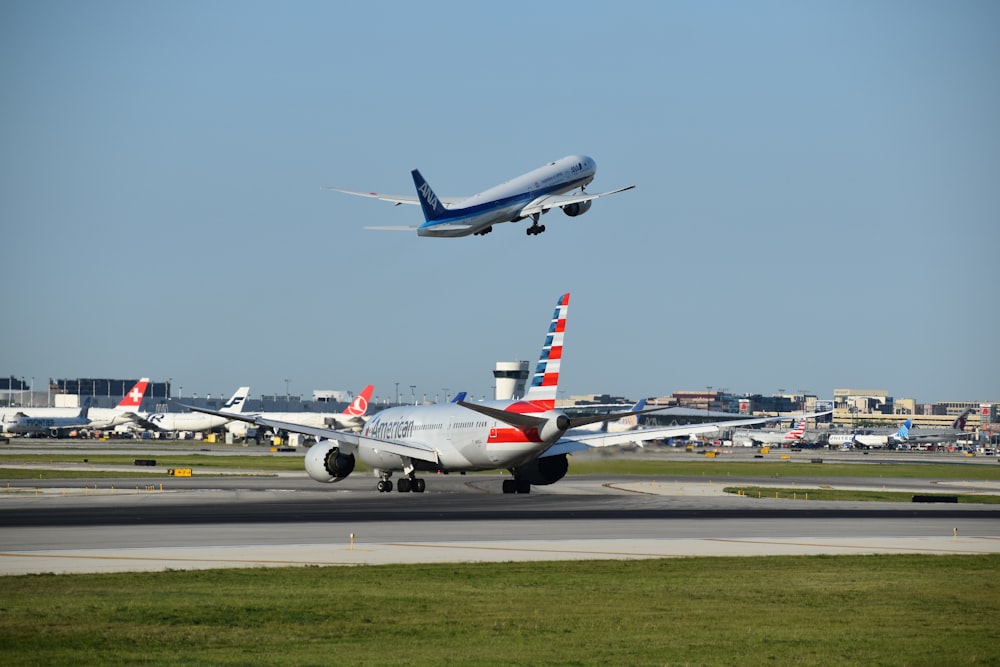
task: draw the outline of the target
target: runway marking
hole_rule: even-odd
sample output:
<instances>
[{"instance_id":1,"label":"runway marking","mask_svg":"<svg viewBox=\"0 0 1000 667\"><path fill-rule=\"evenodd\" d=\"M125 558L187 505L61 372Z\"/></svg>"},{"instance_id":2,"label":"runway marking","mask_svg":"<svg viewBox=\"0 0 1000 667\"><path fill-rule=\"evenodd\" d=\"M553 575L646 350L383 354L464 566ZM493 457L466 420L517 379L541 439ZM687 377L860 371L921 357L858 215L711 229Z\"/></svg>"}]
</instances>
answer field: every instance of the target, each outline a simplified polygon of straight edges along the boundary
<instances>
[{"instance_id":1,"label":"runway marking","mask_svg":"<svg viewBox=\"0 0 1000 667\"><path fill-rule=\"evenodd\" d=\"M144 562L154 561L179 562L230 563L253 564L280 564L303 565L333 565L337 566L354 565L359 563L348 561L314 561L255 559L215 558L209 557L197 558L153 556L97 555L40 553L36 552L8 553L0 552L0 557L23 558L27 557L36 558L83 560L135 561Z\"/></svg>"},{"instance_id":2,"label":"runway marking","mask_svg":"<svg viewBox=\"0 0 1000 667\"><path fill-rule=\"evenodd\" d=\"M833 544L822 542L804 542L769 540L731 539L721 538L703 538L703 541L742 544L756 544L790 546L816 547L867 550L877 549L881 551L890 551L894 550L912 553L916 551L938 553L942 552L967 554L969 549L955 549L932 547L923 548L892 546L882 544L874 545ZM994 539L1000 539L988 537L967 537L963 540ZM935 536L926 539L940 539ZM913 539L925 539L923 538L909 538Z\"/></svg>"},{"instance_id":3,"label":"runway marking","mask_svg":"<svg viewBox=\"0 0 1000 667\"><path fill-rule=\"evenodd\" d=\"M575 549L535 548L523 546L512 547L498 546L474 545L440 544L398 543L389 543L384 546L396 547L453 550L469 550L511 552L548 553L563 554L576 554L622 556L648 557L657 558L666 557L670 554L659 553L649 553L637 551L633 552L605 551L595 551Z\"/></svg>"}]
</instances>

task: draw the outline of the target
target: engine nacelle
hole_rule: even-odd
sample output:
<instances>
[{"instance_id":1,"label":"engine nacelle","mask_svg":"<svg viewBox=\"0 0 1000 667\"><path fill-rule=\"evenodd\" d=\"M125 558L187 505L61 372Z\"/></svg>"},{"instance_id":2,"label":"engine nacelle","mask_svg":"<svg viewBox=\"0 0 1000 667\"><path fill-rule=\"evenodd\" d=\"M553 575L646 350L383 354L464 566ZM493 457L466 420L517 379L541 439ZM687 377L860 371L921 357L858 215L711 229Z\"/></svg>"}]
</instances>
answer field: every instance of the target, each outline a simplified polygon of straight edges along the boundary
<instances>
[{"instance_id":1,"label":"engine nacelle","mask_svg":"<svg viewBox=\"0 0 1000 667\"><path fill-rule=\"evenodd\" d=\"M513 469L516 478L526 481L533 485L547 485L557 482L565 476L568 470L568 455L562 454L536 459L527 464Z\"/></svg>"},{"instance_id":2,"label":"engine nacelle","mask_svg":"<svg viewBox=\"0 0 1000 667\"><path fill-rule=\"evenodd\" d=\"M560 438L570 426L570 420L565 414L559 414L554 417L549 419L543 424L539 430L539 437L544 442L554 442Z\"/></svg>"},{"instance_id":3,"label":"engine nacelle","mask_svg":"<svg viewBox=\"0 0 1000 667\"><path fill-rule=\"evenodd\" d=\"M589 200L584 202L576 202L562 207L563 212L570 217L575 217L585 213L592 207L593 200Z\"/></svg>"},{"instance_id":4,"label":"engine nacelle","mask_svg":"<svg viewBox=\"0 0 1000 667\"><path fill-rule=\"evenodd\" d=\"M345 454L340 451L338 441L323 440L318 442L309 449L305 457L305 468L310 477L317 481L327 483L339 481L347 477L355 468L355 458L353 454Z\"/></svg>"}]
</instances>

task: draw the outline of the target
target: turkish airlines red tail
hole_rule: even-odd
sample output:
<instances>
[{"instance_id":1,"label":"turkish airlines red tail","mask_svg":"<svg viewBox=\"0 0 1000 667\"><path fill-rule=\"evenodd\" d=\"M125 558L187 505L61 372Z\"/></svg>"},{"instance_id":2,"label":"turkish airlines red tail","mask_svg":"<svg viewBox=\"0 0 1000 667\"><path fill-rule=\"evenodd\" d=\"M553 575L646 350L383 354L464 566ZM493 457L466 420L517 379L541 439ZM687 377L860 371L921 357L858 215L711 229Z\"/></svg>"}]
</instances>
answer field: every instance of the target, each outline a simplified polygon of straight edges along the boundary
<instances>
[{"instance_id":1,"label":"turkish airlines red tail","mask_svg":"<svg viewBox=\"0 0 1000 667\"><path fill-rule=\"evenodd\" d=\"M141 378L123 398L116 407L120 409L139 409L149 382L149 378Z\"/></svg>"},{"instance_id":2,"label":"turkish airlines red tail","mask_svg":"<svg viewBox=\"0 0 1000 667\"><path fill-rule=\"evenodd\" d=\"M355 398L352 402L343 412L343 414L358 417L365 415L373 390L373 385L367 385Z\"/></svg>"}]
</instances>

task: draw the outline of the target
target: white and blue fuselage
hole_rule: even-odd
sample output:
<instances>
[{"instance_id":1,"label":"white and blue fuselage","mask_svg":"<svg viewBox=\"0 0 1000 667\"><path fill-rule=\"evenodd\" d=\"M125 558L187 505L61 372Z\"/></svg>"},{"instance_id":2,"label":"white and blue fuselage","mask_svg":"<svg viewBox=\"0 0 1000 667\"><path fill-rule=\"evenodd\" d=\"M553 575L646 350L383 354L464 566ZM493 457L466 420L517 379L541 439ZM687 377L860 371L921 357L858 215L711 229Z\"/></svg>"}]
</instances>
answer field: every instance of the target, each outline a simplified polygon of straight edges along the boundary
<instances>
[{"instance_id":1,"label":"white and blue fuselage","mask_svg":"<svg viewBox=\"0 0 1000 667\"><path fill-rule=\"evenodd\" d=\"M531 205L554 195L559 195L586 187L596 176L596 164L592 158L585 156L567 156L446 207L436 196L416 169L412 173L426 221L418 227L418 236L457 237L483 233L495 224L520 220L531 215ZM535 218L544 211L541 207L535 214Z\"/></svg>"}]
</instances>

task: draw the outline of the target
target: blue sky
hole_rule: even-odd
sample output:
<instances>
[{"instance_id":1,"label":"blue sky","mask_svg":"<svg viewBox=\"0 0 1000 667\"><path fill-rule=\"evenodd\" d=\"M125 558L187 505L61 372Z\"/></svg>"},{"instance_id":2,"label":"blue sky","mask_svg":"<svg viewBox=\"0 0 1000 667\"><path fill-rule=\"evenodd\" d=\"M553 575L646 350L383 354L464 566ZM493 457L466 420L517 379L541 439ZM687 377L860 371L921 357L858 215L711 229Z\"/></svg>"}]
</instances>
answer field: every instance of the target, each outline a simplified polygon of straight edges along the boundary
<instances>
[{"instance_id":1,"label":"blue sky","mask_svg":"<svg viewBox=\"0 0 1000 667\"><path fill-rule=\"evenodd\" d=\"M455 392L490 393L495 360L535 359L558 295L572 292L561 385L564 394L604 392L636 397L711 386L737 392L807 391L829 397L836 387L872 388L919 400L1000 400L997 295L1000 193L1000 5L991 1L671 2L566 3L84 2L33 0L0 3L0 83L4 92L0 133L0 210L6 259L1 375L33 377L154 377L193 393L227 394L244 383L256 394L324 388L357 390L374 382L377 394ZM594 191L636 184L636 190L598 201L586 216L546 215L547 233L528 238L522 224L498 226L488 237L451 240L363 230L364 225L416 225L420 211L324 191L323 185L407 194L417 166L440 195L469 195L559 157L580 152L598 161Z\"/></svg>"}]
</instances>

